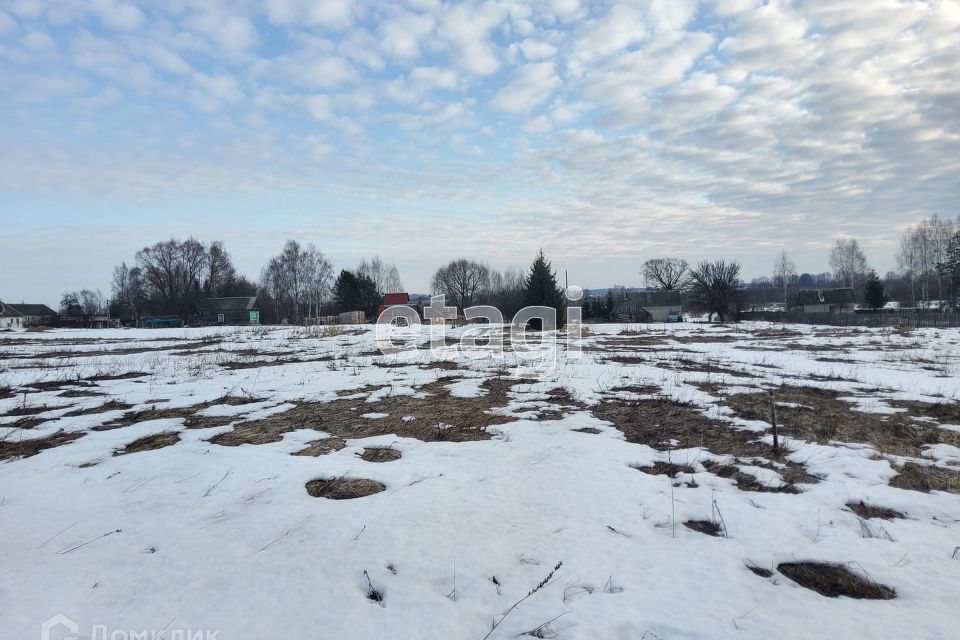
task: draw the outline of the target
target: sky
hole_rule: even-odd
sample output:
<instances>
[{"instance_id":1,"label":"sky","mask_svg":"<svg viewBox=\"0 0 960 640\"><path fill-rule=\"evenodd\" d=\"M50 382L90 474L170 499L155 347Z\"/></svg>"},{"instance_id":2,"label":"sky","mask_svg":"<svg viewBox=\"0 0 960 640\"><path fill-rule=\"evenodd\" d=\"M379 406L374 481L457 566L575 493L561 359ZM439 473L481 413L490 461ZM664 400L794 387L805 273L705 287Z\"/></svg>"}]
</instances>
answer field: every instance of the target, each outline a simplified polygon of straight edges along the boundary
<instances>
[{"instance_id":1,"label":"sky","mask_svg":"<svg viewBox=\"0 0 960 640\"><path fill-rule=\"evenodd\" d=\"M571 283L587 288L641 284L640 264L653 256L740 260L747 278L770 274L776 254L786 248L801 272L827 272L829 247L840 237L856 238L880 273L893 269L899 236L907 226L935 213L952 218L960 212L960 2L872 0L661 0L613 2L598 0L474 0L317 0L3 0L0 4L0 300L57 303L63 291L88 287L109 291L110 269L144 246L172 237L223 241L240 271L253 278L289 237L318 246L340 270L376 254L397 265L407 290L426 293L434 269L459 256L485 261L495 268L527 266L540 247Z\"/></svg>"}]
</instances>

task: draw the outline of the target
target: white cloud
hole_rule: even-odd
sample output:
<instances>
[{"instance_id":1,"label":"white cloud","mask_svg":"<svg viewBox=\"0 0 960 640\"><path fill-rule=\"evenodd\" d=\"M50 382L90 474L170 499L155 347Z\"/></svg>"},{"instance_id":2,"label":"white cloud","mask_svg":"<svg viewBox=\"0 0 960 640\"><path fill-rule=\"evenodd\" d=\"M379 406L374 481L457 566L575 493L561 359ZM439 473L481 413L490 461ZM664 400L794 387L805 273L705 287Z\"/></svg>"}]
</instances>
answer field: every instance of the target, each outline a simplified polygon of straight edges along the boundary
<instances>
[{"instance_id":1,"label":"white cloud","mask_svg":"<svg viewBox=\"0 0 960 640\"><path fill-rule=\"evenodd\" d=\"M501 5L493 2L486 2L476 5L456 5L447 11L437 32L458 52L457 63L463 70L476 75L488 75L494 73L500 66L496 45L489 39L490 31L503 21L505 14Z\"/></svg>"},{"instance_id":2,"label":"white cloud","mask_svg":"<svg viewBox=\"0 0 960 640\"><path fill-rule=\"evenodd\" d=\"M509 84L496 93L491 102L494 107L510 113L519 113L529 111L547 100L561 84L560 80L552 63L529 63L519 68Z\"/></svg>"},{"instance_id":3,"label":"white cloud","mask_svg":"<svg viewBox=\"0 0 960 640\"><path fill-rule=\"evenodd\" d=\"M265 7L268 18L273 23L285 26L296 26L303 23L310 25L336 30L345 29L351 25L353 12L353 0L265 0Z\"/></svg>"},{"instance_id":4,"label":"white cloud","mask_svg":"<svg viewBox=\"0 0 960 640\"><path fill-rule=\"evenodd\" d=\"M145 22L145 17L141 10L132 3L121 0L92 0L91 5L92 10L106 26L119 30L133 30L138 28Z\"/></svg>"},{"instance_id":5,"label":"white cloud","mask_svg":"<svg viewBox=\"0 0 960 640\"><path fill-rule=\"evenodd\" d=\"M433 16L406 13L392 18L380 24L381 42L381 47L387 55L403 58L417 58L420 54L421 44L432 32L435 22Z\"/></svg>"},{"instance_id":6,"label":"white cloud","mask_svg":"<svg viewBox=\"0 0 960 640\"><path fill-rule=\"evenodd\" d=\"M553 57L558 51L556 47L547 42L531 39L529 38L522 41L519 45L519 47L526 59L532 61L538 61L547 59Z\"/></svg>"}]
</instances>

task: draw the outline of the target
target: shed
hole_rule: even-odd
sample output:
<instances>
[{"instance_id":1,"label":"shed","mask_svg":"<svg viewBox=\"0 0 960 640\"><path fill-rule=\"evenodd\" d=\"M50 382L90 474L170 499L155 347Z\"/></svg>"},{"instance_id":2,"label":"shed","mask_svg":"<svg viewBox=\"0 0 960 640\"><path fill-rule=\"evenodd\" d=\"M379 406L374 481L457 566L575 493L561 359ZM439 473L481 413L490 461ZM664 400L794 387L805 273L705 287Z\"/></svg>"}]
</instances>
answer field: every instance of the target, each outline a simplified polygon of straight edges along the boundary
<instances>
[{"instance_id":1,"label":"shed","mask_svg":"<svg viewBox=\"0 0 960 640\"><path fill-rule=\"evenodd\" d=\"M378 305L376 316L378 319L385 309L391 306L404 305L404 306L409 305L410 298L408 293L404 292L400 292L398 293L391 293L385 294L382 304Z\"/></svg>"},{"instance_id":2,"label":"shed","mask_svg":"<svg viewBox=\"0 0 960 640\"><path fill-rule=\"evenodd\" d=\"M201 324L210 325L255 326L260 324L260 314L256 296L208 298L200 305L199 317Z\"/></svg>"}]
</instances>

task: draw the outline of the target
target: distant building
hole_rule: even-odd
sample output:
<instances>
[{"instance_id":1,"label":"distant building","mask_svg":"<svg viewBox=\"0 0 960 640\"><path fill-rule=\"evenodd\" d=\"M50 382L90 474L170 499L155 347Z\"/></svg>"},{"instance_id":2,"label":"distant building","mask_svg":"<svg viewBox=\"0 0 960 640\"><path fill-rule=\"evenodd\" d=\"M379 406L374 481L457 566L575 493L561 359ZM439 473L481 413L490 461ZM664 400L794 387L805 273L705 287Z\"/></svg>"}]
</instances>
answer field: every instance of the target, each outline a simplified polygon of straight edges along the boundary
<instances>
[{"instance_id":1,"label":"distant building","mask_svg":"<svg viewBox=\"0 0 960 640\"><path fill-rule=\"evenodd\" d=\"M0 330L18 329L24 327L24 320L22 315L11 306L7 305L0 301Z\"/></svg>"},{"instance_id":2,"label":"distant building","mask_svg":"<svg viewBox=\"0 0 960 640\"><path fill-rule=\"evenodd\" d=\"M41 304L8 304L8 306L20 314L23 318L23 325L27 327L34 326L53 326L57 323L58 316L57 312L45 305Z\"/></svg>"},{"instance_id":3,"label":"distant building","mask_svg":"<svg viewBox=\"0 0 960 640\"><path fill-rule=\"evenodd\" d=\"M200 304L199 319L202 324L209 325L252 326L260 325L260 314L256 296L209 298Z\"/></svg>"},{"instance_id":4,"label":"distant building","mask_svg":"<svg viewBox=\"0 0 960 640\"><path fill-rule=\"evenodd\" d=\"M615 304L611 315L611 319L618 322L676 322L682 318L682 297L679 291L647 291L627 293L620 301Z\"/></svg>"},{"instance_id":5,"label":"distant building","mask_svg":"<svg viewBox=\"0 0 960 640\"><path fill-rule=\"evenodd\" d=\"M795 307L806 313L853 313L856 308L856 297L852 288L837 288L833 289L810 289L798 291Z\"/></svg>"},{"instance_id":6,"label":"distant building","mask_svg":"<svg viewBox=\"0 0 960 640\"><path fill-rule=\"evenodd\" d=\"M391 306L410 306L410 298L408 293L404 292L394 293L385 294L384 297L383 303L378 306L376 316L378 319L385 309Z\"/></svg>"}]
</instances>

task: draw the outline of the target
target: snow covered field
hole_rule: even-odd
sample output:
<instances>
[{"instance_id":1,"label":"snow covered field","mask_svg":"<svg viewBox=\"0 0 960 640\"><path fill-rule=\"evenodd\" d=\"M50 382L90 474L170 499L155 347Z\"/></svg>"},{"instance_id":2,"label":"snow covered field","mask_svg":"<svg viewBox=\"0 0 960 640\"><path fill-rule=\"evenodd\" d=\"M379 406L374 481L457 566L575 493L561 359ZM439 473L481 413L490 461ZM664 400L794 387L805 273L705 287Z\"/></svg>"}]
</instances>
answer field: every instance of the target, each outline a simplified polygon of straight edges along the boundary
<instances>
[{"instance_id":1,"label":"snow covered field","mask_svg":"<svg viewBox=\"0 0 960 640\"><path fill-rule=\"evenodd\" d=\"M514 374L520 352L548 354L547 346L507 343L501 358L489 343L381 356L369 328L300 329L288 328L68 331L0 333L0 638L40 638L41 623L56 615L68 616L50 638L67 637L70 620L80 626L76 637L153 632L172 638L207 632L224 640L291 638L649 638L957 638L960 628L960 332L838 329L749 323L741 325L589 326L576 354L565 341L558 357ZM796 580L784 575L806 563L845 563L850 584ZM779 453L771 447L770 390L779 423ZM810 586L829 591L885 598L827 597ZM426 333L408 338L407 347L427 341Z\"/></svg>"}]
</instances>

